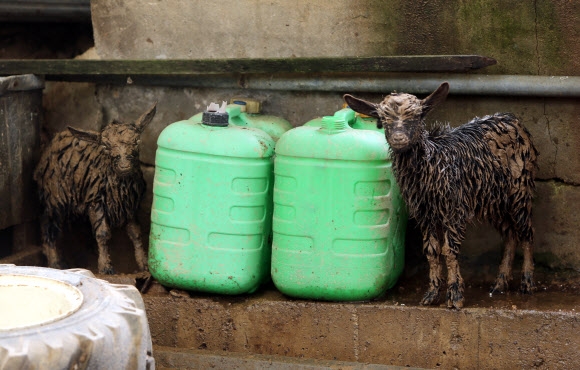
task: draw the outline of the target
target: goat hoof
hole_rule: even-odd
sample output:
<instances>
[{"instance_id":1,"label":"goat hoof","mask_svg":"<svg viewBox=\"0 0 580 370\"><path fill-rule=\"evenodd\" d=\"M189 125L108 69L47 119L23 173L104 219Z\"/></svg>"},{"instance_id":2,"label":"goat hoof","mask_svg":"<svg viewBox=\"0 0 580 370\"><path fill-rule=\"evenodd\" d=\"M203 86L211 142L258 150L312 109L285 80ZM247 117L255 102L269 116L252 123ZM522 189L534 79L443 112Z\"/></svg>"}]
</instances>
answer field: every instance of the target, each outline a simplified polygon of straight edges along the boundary
<instances>
[{"instance_id":1,"label":"goat hoof","mask_svg":"<svg viewBox=\"0 0 580 370\"><path fill-rule=\"evenodd\" d=\"M500 273L496 279L495 285L490 288L490 295L491 297L494 293L498 293L503 294L508 286L509 286L509 284L504 274Z\"/></svg>"},{"instance_id":2,"label":"goat hoof","mask_svg":"<svg viewBox=\"0 0 580 370\"><path fill-rule=\"evenodd\" d=\"M464 298L463 295L463 289L456 284L452 284L448 289L446 299L448 308L452 308L459 309L463 307Z\"/></svg>"},{"instance_id":3,"label":"goat hoof","mask_svg":"<svg viewBox=\"0 0 580 370\"><path fill-rule=\"evenodd\" d=\"M58 261L49 264L49 268L58 269L62 270L67 269L69 268L68 264L62 261Z\"/></svg>"},{"instance_id":4,"label":"goat hoof","mask_svg":"<svg viewBox=\"0 0 580 370\"><path fill-rule=\"evenodd\" d=\"M420 304L423 305L431 305L437 303L439 299L439 291L437 290L430 290L425 293L425 294Z\"/></svg>"},{"instance_id":5,"label":"goat hoof","mask_svg":"<svg viewBox=\"0 0 580 370\"><path fill-rule=\"evenodd\" d=\"M532 294L535 287L534 286L533 281L532 274L527 273L523 275L522 274L522 278L520 288L520 292L524 294Z\"/></svg>"},{"instance_id":6,"label":"goat hoof","mask_svg":"<svg viewBox=\"0 0 580 370\"><path fill-rule=\"evenodd\" d=\"M496 293L503 294L505 290L505 286L503 283L497 282L496 281L495 285L490 288L490 297L494 294Z\"/></svg>"},{"instance_id":7,"label":"goat hoof","mask_svg":"<svg viewBox=\"0 0 580 370\"><path fill-rule=\"evenodd\" d=\"M111 275L115 274L115 271L112 266L107 267L102 269L99 269L99 272L100 274Z\"/></svg>"}]
</instances>

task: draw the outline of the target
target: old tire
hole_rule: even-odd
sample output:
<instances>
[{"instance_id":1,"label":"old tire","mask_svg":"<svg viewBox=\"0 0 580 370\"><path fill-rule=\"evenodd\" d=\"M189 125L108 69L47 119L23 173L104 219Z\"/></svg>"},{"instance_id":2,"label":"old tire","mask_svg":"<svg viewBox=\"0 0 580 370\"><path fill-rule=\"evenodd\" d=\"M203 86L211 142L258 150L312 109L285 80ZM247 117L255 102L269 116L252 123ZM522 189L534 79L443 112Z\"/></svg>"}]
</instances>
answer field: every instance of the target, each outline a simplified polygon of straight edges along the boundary
<instances>
[{"instance_id":1,"label":"old tire","mask_svg":"<svg viewBox=\"0 0 580 370\"><path fill-rule=\"evenodd\" d=\"M65 314L69 316L60 317L38 324L14 324L10 327L0 328L0 369L154 369L151 338L142 298L134 286L112 284L96 278L90 271L78 269L68 270L59 270L37 267L20 267L12 265L0 265L0 277L11 275L17 279L25 277L33 277L37 280L50 280L65 283L77 289L82 293L82 300L73 311ZM14 303L2 296L2 305ZM42 307L42 302L36 302L44 311L49 307Z\"/></svg>"}]
</instances>

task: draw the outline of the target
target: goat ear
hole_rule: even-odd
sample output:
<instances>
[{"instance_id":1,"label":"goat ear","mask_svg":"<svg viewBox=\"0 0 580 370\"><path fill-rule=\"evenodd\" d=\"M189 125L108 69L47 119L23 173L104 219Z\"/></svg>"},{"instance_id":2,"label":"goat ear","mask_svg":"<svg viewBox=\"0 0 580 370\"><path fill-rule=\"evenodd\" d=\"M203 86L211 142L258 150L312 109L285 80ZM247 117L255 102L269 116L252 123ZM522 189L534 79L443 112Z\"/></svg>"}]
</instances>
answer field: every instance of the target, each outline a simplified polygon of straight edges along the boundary
<instances>
[{"instance_id":1,"label":"goat ear","mask_svg":"<svg viewBox=\"0 0 580 370\"><path fill-rule=\"evenodd\" d=\"M422 116L424 117L435 107L441 103L445 100L448 94L449 90L449 82L444 82L431 94L427 97L421 101L422 107Z\"/></svg>"},{"instance_id":2,"label":"goat ear","mask_svg":"<svg viewBox=\"0 0 580 370\"><path fill-rule=\"evenodd\" d=\"M156 113L156 108L157 102L155 102L151 108L140 117L139 118L135 123L136 127L139 132L142 132L145 127L151 122Z\"/></svg>"},{"instance_id":3,"label":"goat ear","mask_svg":"<svg viewBox=\"0 0 580 370\"><path fill-rule=\"evenodd\" d=\"M94 132L95 131L82 130L78 129L68 126L68 129L74 137L78 138L77 139L98 144L100 141L101 137L100 133Z\"/></svg>"},{"instance_id":4,"label":"goat ear","mask_svg":"<svg viewBox=\"0 0 580 370\"><path fill-rule=\"evenodd\" d=\"M377 118L379 117L377 113L377 105L364 100L360 99L346 93L343 97L348 106L353 110L359 113L369 116Z\"/></svg>"}]
</instances>

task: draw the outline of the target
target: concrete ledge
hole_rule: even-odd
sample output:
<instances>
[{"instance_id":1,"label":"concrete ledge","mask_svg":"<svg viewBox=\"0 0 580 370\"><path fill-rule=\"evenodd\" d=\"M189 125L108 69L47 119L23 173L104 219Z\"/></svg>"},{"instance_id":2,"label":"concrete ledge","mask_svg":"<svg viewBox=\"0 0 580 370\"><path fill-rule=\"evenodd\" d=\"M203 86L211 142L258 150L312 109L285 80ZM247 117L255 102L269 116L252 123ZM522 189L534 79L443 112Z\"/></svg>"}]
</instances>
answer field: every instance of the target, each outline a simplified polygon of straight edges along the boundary
<instances>
[{"instance_id":1,"label":"concrete ledge","mask_svg":"<svg viewBox=\"0 0 580 370\"><path fill-rule=\"evenodd\" d=\"M154 356L156 360L156 368L161 370L178 369L208 369L212 368L224 370L260 370L265 369L288 370L315 370L330 369L369 370L401 370L404 368L397 366L393 366L336 361L308 359L279 356L246 354L242 353L220 352L213 352L201 350L178 349L170 347L164 347L156 346L154 349Z\"/></svg>"},{"instance_id":2,"label":"concrete ledge","mask_svg":"<svg viewBox=\"0 0 580 370\"><path fill-rule=\"evenodd\" d=\"M45 263L45 258L42 251L42 248L38 246L30 246L29 248L8 256L4 258L0 259L0 264L12 264L24 266L43 266Z\"/></svg>"},{"instance_id":3,"label":"concrete ledge","mask_svg":"<svg viewBox=\"0 0 580 370\"><path fill-rule=\"evenodd\" d=\"M406 288L403 295L393 291L378 301L350 303L320 302L289 299L273 289L267 289L251 296L233 297L194 295L186 292L172 291L168 293L160 286L154 286L144 298L155 345L220 353L226 355L231 352L252 355L268 355L336 361L430 368L468 368L472 369L527 368L544 365L550 368L574 369L580 361L579 315L576 311L580 298L576 293L541 291L532 296L508 295L490 298L484 288L472 287L467 289L468 307L458 312L442 307L423 307L415 305L421 293Z\"/></svg>"},{"instance_id":4,"label":"concrete ledge","mask_svg":"<svg viewBox=\"0 0 580 370\"><path fill-rule=\"evenodd\" d=\"M204 364L215 364L219 368L258 368L278 368L291 365L295 368L373 368L366 364L428 368L447 368L488 369L547 367L551 369L572 369L580 362L580 338L577 334L580 327L580 278L573 273L555 272L546 273L539 269L536 274L538 290L532 297L513 293L489 297L487 291L488 283L472 283L466 287L466 307L459 312L442 307L423 307L417 305L423 292L423 282L402 278L395 288L376 300L369 302L321 302L287 298L269 285L254 294L242 296L221 296L167 289L154 281L144 298L154 345L162 349L155 354L161 368L203 368L210 368ZM4 263L26 264L42 256L39 247L1 260ZM143 285L144 274L99 276L112 282Z\"/></svg>"}]
</instances>

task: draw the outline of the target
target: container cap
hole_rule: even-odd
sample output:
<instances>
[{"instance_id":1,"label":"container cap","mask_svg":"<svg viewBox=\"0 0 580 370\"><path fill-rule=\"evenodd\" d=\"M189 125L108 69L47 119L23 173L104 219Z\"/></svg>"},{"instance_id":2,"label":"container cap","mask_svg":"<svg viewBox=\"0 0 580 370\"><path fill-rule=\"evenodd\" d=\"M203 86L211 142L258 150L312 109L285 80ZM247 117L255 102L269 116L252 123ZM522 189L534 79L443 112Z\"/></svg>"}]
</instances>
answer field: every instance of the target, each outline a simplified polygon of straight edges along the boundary
<instances>
[{"instance_id":1,"label":"container cap","mask_svg":"<svg viewBox=\"0 0 580 370\"><path fill-rule=\"evenodd\" d=\"M217 103L210 103L205 112L203 112L202 119L202 124L207 126L216 127L228 127L229 116L226 111L226 107L227 103L224 101L220 107Z\"/></svg>"}]
</instances>

